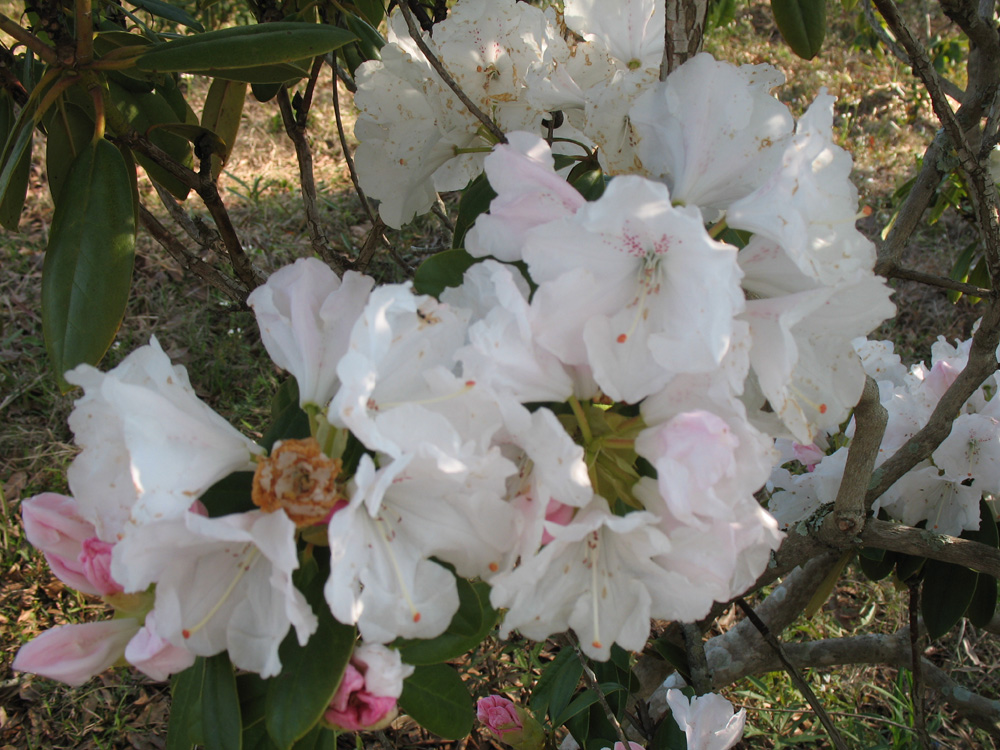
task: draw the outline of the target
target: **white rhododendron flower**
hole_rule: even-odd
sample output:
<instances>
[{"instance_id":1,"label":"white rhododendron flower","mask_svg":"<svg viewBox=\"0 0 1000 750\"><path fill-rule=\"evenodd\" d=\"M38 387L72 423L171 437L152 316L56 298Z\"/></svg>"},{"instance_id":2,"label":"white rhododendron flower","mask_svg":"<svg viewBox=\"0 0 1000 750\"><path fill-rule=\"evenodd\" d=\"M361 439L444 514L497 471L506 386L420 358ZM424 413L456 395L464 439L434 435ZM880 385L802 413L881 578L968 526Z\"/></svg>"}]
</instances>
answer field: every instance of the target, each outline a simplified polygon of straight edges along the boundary
<instances>
[{"instance_id":1,"label":"white rhododendron flower","mask_svg":"<svg viewBox=\"0 0 1000 750\"><path fill-rule=\"evenodd\" d=\"M742 709L734 713L732 704L722 696L714 693L688 698L679 689L669 689L665 695L674 719L685 734L688 750L728 750L736 745L742 737L746 720L746 710Z\"/></svg>"},{"instance_id":2,"label":"white rhododendron flower","mask_svg":"<svg viewBox=\"0 0 1000 750\"><path fill-rule=\"evenodd\" d=\"M65 374L68 381L84 388L84 394L77 402L68 422L82 450L68 470L69 483L84 518L94 524L101 540L115 542L129 523L142 523L181 516L206 489L232 472L252 468L251 458L263 452L196 396L184 368L172 364L154 337L149 344L134 351L107 374L83 364Z\"/></svg>"},{"instance_id":3,"label":"white rhododendron flower","mask_svg":"<svg viewBox=\"0 0 1000 750\"><path fill-rule=\"evenodd\" d=\"M566 0L564 18L567 26L581 35L586 41L602 45L620 68L626 70L636 70L655 69L657 73L662 59L664 42L664 4L655 0L634 0L630 2L608 5L597 0Z\"/></svg>"},{"instance_id":4,"label":"white rhododendron flower","mask_svg":"<svg viewBox=\"0 0 1000 750\"><path fill-rule=\"evenodd\" d=\"M112 571L127 591L142 591L155 582L157 633L176 646L200 656L210 656L227 650L234 665L270 678L282 670L277 648L293 625L300 645L304 645L317 627L317 618L292 582L291 574L299 565L295 542L295 526L282 511L268 514L254 511L211 519L191 512L178 518L141 525L131 530L113 551Z\"/></svg>"},{"instance_id":5,"label":"white rhododendron flower","mask_svg":"<svg viewBox=\"0 0 1000 750\"><path fill-rule=\"evenodd\" d=\"M313 404L325 409L334 394L338 385L336 366L347 349L351 328L361 314L375 280L352 271L347 271L342 280L323 262L315 258L304 258L275 272L266 283L254 290L247 299L247 304L254 310L265 347L275 363L295 376L298 387L300 405Z\"/></svg>"}]
</instances>

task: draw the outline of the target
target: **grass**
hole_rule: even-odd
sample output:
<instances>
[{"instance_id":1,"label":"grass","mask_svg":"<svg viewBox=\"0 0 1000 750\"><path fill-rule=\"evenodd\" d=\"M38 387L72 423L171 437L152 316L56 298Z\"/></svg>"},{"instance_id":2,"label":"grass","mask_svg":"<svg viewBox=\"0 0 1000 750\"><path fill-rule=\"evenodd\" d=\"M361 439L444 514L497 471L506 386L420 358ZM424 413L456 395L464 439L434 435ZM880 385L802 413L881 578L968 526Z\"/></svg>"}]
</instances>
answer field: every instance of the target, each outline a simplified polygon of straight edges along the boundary
<instances>
[{"instance_id":1,"label":"grass","mask_svg":"<svg viewBox=\"0 0 1000 750\"><path fill-rule=\"evenodd\" d=\"M75 453L66 423L74 395L60 395L48 371L38 309L43 250L52 211L41 161L35 162L20 234L0 237L0 479L2 521L0 607L0 748L163 748L169 700L165 686L124 669L110 671L77 690L27 675L13 676L8 668L20 644L48 627L104 617L104 606L72 592L51 576L41 556L26 543L17 519L19 501L42 491L65 491L65 469ZM837 97L835 125L838 142L855 155L855 183L872 212L861 225L874 236L891 216L891 194L937 128L928 104L902 65L890 58L876 58L851 43L866 38L855 17L831 3L829 43L816 61L800 61L781 45L765 2L739 2L734 23L707 39L708 51L740 63L774 62L789 78L779 95L798 116L823 85ZM248 435L261 436L279 375L264 353L252 315L229 306L215 291L182 273L149 238L140 237L132 296L122 329L101 367L110 368L155 334L174 361L187 366L199 395ZM221 181L225 199L250 256L266 272L311 251L298 199L294 153L270 107L248 100L238 147ZM908 675L889 668L849 667L812 671L806 676L853 747L905 748L915 746ZM829 744L804 700L782 675L767 675L733 686L727 697L749 709L746 748L822 748ZM874 584L849 571L820 613L795 625L787 639L837 637L862 631L891 632L906 620L905 599L888 583ZM320 208L332 242L346 251L362 242L370 225L352 192L335 130L328 96L318 98L309 129L315 153ZM967 337L978 312L966 299L953 307L939 291L906 282L896 284L899 316L875 335L894 339L905 360L927 359L934 336ZM462 666L484 690L503 692L526 702L534 676L550 654L545 644L487 642ZM1000 696L998 646L987 636L964 626L933 645L928 656L986 696ZM935 226L922 228L907 255L908 266L945 275L956 248L966 245L973 233L962 219L948 215ZM390 236L402 264L411 268L447 243L447 234L433 218ZM939 703L928 704L929 729L942 747L993 747L990 738L959 720ZM431 744L430 739L404 721L388 736L402 746ZM370 270L381 281L399 280L405 270L385 253ZM190 98L197 112L206 89L190 80ZM488 744L488 738L475 733L469 746ZM917 18L924 3L913 1L908 8ZM156 205L146 184L143 199ZM929 38L948 30L931 28Z\"/></svg>"}]
</instances>

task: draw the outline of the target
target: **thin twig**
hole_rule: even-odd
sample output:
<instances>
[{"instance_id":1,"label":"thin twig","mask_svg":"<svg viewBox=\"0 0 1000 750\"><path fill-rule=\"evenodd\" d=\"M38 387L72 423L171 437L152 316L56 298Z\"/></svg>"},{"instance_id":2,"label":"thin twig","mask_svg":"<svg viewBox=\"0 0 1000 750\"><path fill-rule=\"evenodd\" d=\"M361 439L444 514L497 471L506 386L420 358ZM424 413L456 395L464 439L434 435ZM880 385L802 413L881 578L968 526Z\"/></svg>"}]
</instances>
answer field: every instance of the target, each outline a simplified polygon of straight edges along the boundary
<instances>
[{"instance_id":1,"label":"thin twig","mask_svg":"<svg viewBox=\"0 0 1000 750\"><path fill-rule=\"evenodd\" d=\"M808 684L803 678L796 667L788 660L780 643L744 599L740 598L735 602L757 629L768 644L773 650L796 686L809 703L826 730L833 745L839 750L849 750L847 745L824 708Z\"/></svg>"},{"instance_id":2,"label":"thin twig","mask_svg":"<svg viewBox=\"0 0 1000 750\"><path fill-rule=\"evenodd\" d=\"M333 101L336 124L343 155L348 168L351 179L362 206L374 226L376 222L376 216L360 184L359 179L347 140L342 118L337 80L341 77L338 74L340 67L335 56L331 55L326 58L334 71L333 84Z\"/></svg>"},{"instance_id":3,"label":"thin twig","mask_svg":"<svg viewBox=\"0 0 1000 750\"><path fill-rule=\"evenodd\" d=\"M507 143L506 137L493 120L488 116L468 97L424 40L413 18L412 13L404 0L398 6L404 17L410 36L430 64L448 87L452 90L467 109L472 114L479 120L490 134L500 143Z\"/></svg>"},{"instance_id":4,"label":"thin twig","mask_svg":"<svg viewBox=\"0 0 1000 750\"><path fill-rule=\"evenodd\" d=\"M299 172L299 179L304 210L312 248L321 258L335 269L338 274L342 275L346 269L345 265L332 250L330 243L322 228L322 222L316 202L316 191L311 148L305 134L305 127L302 123L307 119L307 110L294 111L288 95L287 88L282 87L276 95L285 131L294 146Z\"/></svg>"},{"instance_id":5,"label":"thin twig","mask_svg":"<svg viewBox=\"0 0 1000 750\"><path fill-rule=\"evenodd\" d=\"M886 274L888 278L898 278L917 282L950 290L961 292L968 295L980 298L986 298L992 294L991 290L939 276L909 269L894 267Z\"/></svg>"},{"instance_id":6,"label":"thin twig","mask_svg":"<svg viewBox=\"0 0 1000 750\"><path fill-rule=\"evenodd\" d=\"M385 225L380 216L376 216L373 224L353 266L358 272L364 273L369 266L380 244L384 244L389 247L392 254L408 273L412 270L403 263L384 235Z\"/></svg>"},{"instance_id":7,"label":"thin twig","mask_svg":"<svg viewBox=\"0 0 1000 750\"><path fill-rule=\"evenodd\" d=\"M584 680L587 684L588 689L592 691L597 695L599 703L602 707L608 720L614 728L623 748L630 748L629 742L619 721L607 701L606 697L597 680L596 676L590 667L585 656L579 647L577 640L572 633L567 632L566 637L581 663Z\"/></svg>"},{"instance_id":8,"label":"thin twig","mask_svg":"<svg viewBox=\"0 0 1000 750\"><path fill-rule=\"evenodd\" d=\"M926 749L930 747L930 741L926 727L921 670L921 655L919 646L920 638L919 618L920 600L920 582L912 579L907 581L909 592L909 600L908 607L909 615L912 686L911 697L913 708L915 729L922 746Z\"/></svg>"},{"instance_id":9,"label":"thin twig","mask_svg":"<svg viewBox=\"0 0 1000 750\"><path fill-rule=\"evenodd\" d=\"M239 287L234 281L225 276L218 270L189 251L147 208L140 203L139 210L140 219L144 226L163 248L183 267L197 275L238 304L245 307L247 292Z\"/></svg>"},{"instance_id":10,"label":"thin twig","mask_svg":"<svg viewBox=\"0 0 1000 750\"><path fill-rule=\"evenodd\" d=\"M55 51L40 39L29 32L4 14L0 13L0 30L6 33L27 47L42 60L50 65L55 66L59 64L59 59Z\"/></svg>"},{"instance_id":11,"label":"thin twig","mask_svg":"<svg viewBox=\"0 0 1000 750\"><path fill-rule=\"evenodd\" d=\"M215 233L210 230L204 222L194 220L177 201L171 193L159 183L151 182L161 202L172 218L184 231L188 237L206 249L214 249L217 244L221 247L221 238Z\"/></svg>"}]
</instances>

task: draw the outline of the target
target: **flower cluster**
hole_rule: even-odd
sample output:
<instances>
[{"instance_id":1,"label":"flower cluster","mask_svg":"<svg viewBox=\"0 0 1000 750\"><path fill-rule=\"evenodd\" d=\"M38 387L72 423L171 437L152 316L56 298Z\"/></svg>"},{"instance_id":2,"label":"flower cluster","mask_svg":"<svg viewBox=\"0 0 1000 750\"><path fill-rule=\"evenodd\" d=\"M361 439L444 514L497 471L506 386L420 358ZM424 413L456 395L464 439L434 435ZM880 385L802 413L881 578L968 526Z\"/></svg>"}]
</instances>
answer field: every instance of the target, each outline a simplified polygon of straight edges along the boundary
<instances>
[{"instance_id":1,"label":"flower cluster","mask_svg":"<svg viewBox=\"0 0 1000 750\"><path fill-rule=\"evenodd\" d=\"M873 509L912 527L922 522L933 532L957 536L964 531L980 528L980 500L984 494L1000 494L1000 404L995 398L1000 382L995 373L966 401L949 434L928 459L919 463L880 497ZM858 339L855 343L867 374L878 382L880 401L889 416L876 461L876 468L903 446L929 419L939 400L965 367L973 340L957 341L952 345L941 336L932 348L931 367L919 362L907 369L893 349L893 342ZM768 507L786 528L804 519L835 498L844 470L848 448L845 444L826 456L823 451L810 456L806 473L794 473L784 466L774 469L770 482L774 489ZM853 436L853 421L846 431L845 442Z\"/></svg>"},{"instance_id":2,"label":"flower cluster","mask_svg":"<svg viewBox=\"0 0 1000 750\"><path fill-rule=\"evenodd\" d=\"M249 441L197 397L183 368L172 365L154 338L107 374L83 365L65 375L84 390L69 420L81 451L69 470L74 528L38 543L67 582L135 615L128 638L117 630L104 639L106 655L71 673L77 681L124 657L143 669L153 646L129 656L140 625L166 650L157 674L183 669L192 659L227 652L234 666L268 678L283 670L278 647L291 631L304 647L323 615L357 628L362 639L325 720L346 729L381 725L391 716L406 671L393 648L399 639L433 639L446 631L460 607L460 579L479 579L502 618L500 631L540 639L572 629L588 657L606 661L613 645L637 652L646 644L652 618L691 622L750 587L783 537L756 497L778 459L775 437L807 444L844 421L863 390L865 372L851 343L893 312L888 288L872 271L874 248L854 227L858 196L848 180L852 160L832 140L832 97L822 94L797 123L769 91L783 79L770 65L736 67L699 54L661 82L657 78L664 28L659 2L632 0L609 17L593 0L566 0L564 22L580 39L566 43L556 18L525 3L461 0L428 41L455 78L507 133L507 143L489 144L393 15L383 59L358 69L358 171L389 224L397 225L430 207L437 190L459 188L482 168L496 196L465 238L472 265L437 297L349 272L340 278L315 258L279 270L249 296L267 352L297 385L293 419L278 420L275 443ZM321 552L326 612L316 612L295 581L302 555ZM599 189L583 197L556 158L601 166ZM42 639L23 648L17 668L42 672L33 654Z\"/></svg>"}]
</instances>

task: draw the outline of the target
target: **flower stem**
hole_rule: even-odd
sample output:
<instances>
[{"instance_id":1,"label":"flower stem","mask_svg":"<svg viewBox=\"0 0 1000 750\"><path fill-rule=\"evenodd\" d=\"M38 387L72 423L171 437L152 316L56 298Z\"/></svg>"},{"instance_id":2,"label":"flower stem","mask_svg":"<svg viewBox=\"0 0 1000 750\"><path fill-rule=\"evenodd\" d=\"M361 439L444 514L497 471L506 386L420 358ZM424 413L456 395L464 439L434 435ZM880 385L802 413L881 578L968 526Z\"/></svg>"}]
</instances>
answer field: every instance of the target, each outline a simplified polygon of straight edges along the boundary
<instances>
[{"instance_id":1,"label":"flower stem","mask_svg":"<svg viewBox=\"0 0 1000 750\"><path fill-rule=\"evenodd\" d=\"M589 444L593 439L593 435L585 413L579 401L575 395L570 397L568 402L573 412L582 433L585 444Z\"/></svg>"}]
</instances>

